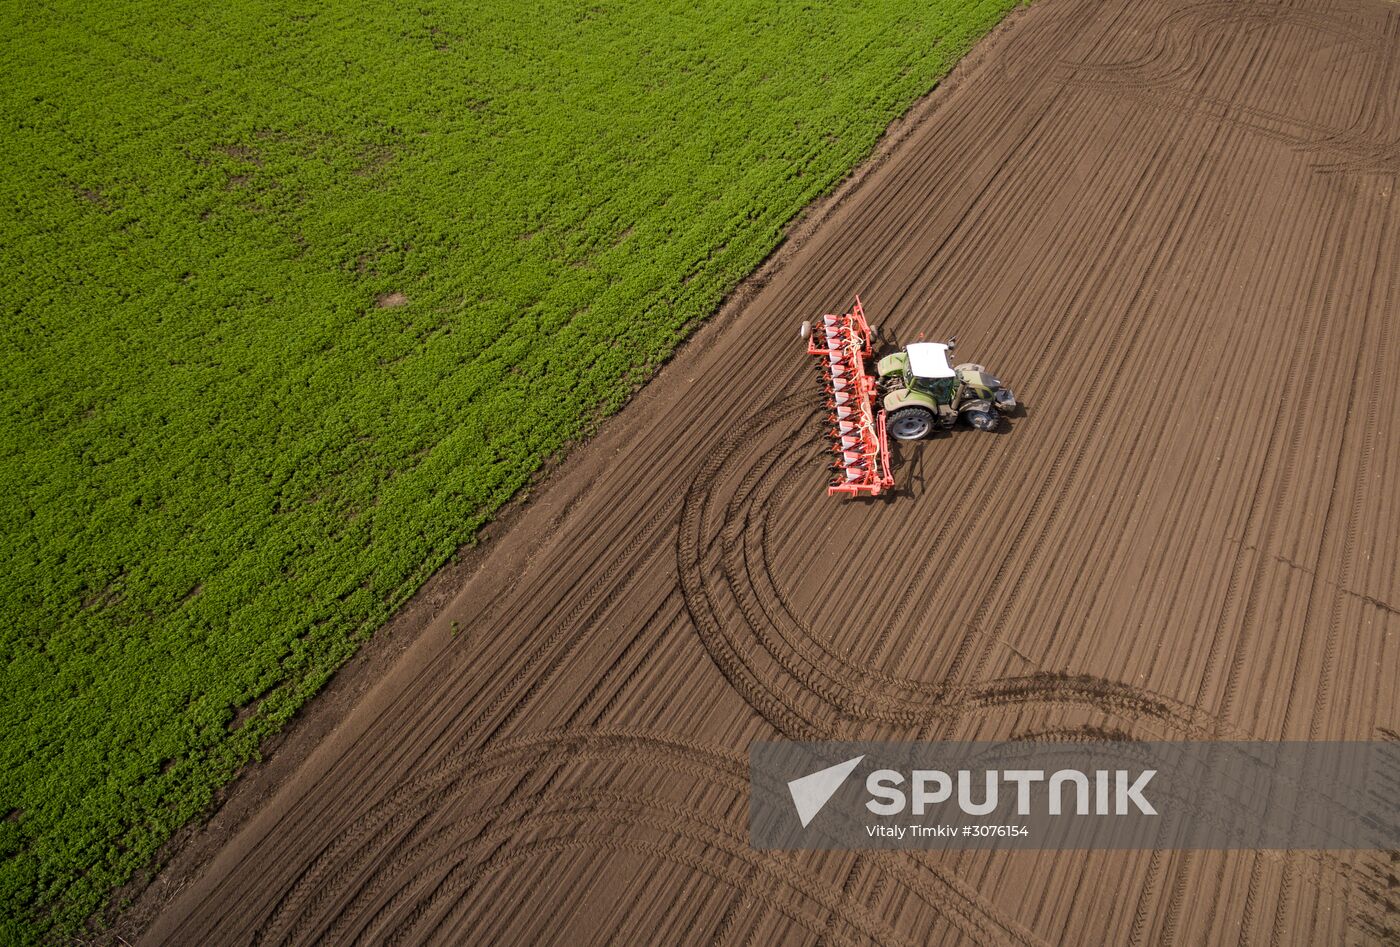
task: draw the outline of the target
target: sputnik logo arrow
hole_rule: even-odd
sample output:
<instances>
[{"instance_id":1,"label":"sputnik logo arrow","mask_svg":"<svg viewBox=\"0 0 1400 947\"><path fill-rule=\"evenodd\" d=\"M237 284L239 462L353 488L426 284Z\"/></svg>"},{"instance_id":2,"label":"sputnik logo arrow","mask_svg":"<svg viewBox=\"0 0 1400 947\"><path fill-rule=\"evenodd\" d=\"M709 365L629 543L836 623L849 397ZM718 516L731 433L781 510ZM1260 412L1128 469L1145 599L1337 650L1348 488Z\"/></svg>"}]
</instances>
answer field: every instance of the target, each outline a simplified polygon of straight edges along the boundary
<instances>
[{"instance_id":1,"label":"sputnik logo arrow","mask_svg":"<svg viewBox=\"0 0 1400 947\"><path fill-rule=\"evenodd\" d=\"M865 756L863 755L788 782L788 787L803 828L807 827Z\"/></svg>"}]
</instances>

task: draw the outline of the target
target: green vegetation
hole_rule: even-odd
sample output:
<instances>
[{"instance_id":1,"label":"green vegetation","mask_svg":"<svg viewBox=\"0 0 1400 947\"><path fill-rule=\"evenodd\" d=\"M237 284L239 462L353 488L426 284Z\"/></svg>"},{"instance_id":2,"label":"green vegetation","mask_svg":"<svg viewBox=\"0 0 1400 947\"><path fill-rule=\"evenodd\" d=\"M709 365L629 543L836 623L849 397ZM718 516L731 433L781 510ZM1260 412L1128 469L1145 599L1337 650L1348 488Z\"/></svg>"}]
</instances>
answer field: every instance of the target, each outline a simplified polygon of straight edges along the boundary
<instances>
[{"instance_id":1,"label":"green vegetation","mask_svg":"<svg viewBox=\"0 0 1400 947\"><path fill-rule=\"evenodd\" d=\"M784 224L866 154L883 128L1014 4L1011 0L879 0L863 4L757 1L515 4L504 0L143 2L53 2L5 7L0 192L5 315L0 353L0 525L5 561L0 649L0 940L12 943L74 928L190 818L388 614L522 486L543 461L615 407L779 240Z\"/></svg>"}]
</instances>

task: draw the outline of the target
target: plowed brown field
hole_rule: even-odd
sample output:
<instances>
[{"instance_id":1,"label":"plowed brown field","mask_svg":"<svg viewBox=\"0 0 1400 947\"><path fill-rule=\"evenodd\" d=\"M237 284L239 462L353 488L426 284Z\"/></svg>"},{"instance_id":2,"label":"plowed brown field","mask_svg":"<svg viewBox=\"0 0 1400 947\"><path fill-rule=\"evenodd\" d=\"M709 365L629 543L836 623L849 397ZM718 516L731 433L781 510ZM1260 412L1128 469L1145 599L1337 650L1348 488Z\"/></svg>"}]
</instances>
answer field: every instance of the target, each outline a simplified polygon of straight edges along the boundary
<instances>
[{"instance_id":1,"label":"plowed brown field","mask_svg":"<svg viewBox=\"0 0 1400 947\"><path fill-rule=\"evenodd\" d=\"M768 853L747 846L747 745L761 738L999 738L1111 731L1135 738L1382 739L1400 726L1400 204L1400 5L1377 0L1209 3L1037 0L908 117L890 145L592 442L575 453L408 652L157 917L150 943L557 942L1178 944L1369 942L1396 933L1394 868L1387 856L1307 853ZM899 494L883 502L829 499L814 376L795 334L799 320L847 306L858 290L871 317L902 336L959 334L959 357L988 363L1029 408L994 436L964 429L897 450Z\"/></svg>"}]
</instances>

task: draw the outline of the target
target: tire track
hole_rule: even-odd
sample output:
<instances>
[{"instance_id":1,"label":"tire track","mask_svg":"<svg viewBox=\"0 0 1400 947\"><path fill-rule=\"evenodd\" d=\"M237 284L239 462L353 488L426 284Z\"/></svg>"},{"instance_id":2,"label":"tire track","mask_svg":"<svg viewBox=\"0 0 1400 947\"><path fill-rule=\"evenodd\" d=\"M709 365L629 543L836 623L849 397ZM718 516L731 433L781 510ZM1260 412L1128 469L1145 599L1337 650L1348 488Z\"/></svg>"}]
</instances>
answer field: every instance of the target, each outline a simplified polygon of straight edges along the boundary
<instances>
[{"instance_id":1,"label":"tire track","mask_svg":"<svg viewBox=\"0 0 1400 947\"><path fill-rule=\"evenodd\" d=\"M737 431L711 457L686 494L676 552L683 597L693 623L717 667L754 708L782 733L797 739L840 739L842 721L873 721L913 730L931 721L949 721L978 709L1038 703L1081 705L1132 721L1150 719L1181 735L1199 737L1230 728L1181 703L1121 683L1048 673L970 684L903 679L853 663L787 609L763 554L762 515L751 518L747 512L755 506L765 507L775 482L790 482L790 468L810 453L791 449L791 435L779 434L780 452L762 443L762 435L774 433L778 418L805 420L811 410L806 398L798 394L775 403ZM733 601L743 621L727 621L716 608L719 601ZM739 485L721 511L713 510L715 496L727 496L731 480ZM710 553L713 537L721 537L720 563ZM771 665L781 672L776 678L764 669Z\"/></svg>"},{"instance_id":2,"label":"tire track","mask_svg":"<svg viewBox=\"0 0 1400 947\"><path fill-rule=\"evenodd\" d=\"M586 728L538 734L499 743L488 750L463 754L371 810L354 825L337 851L323 854L299 880L296 890L260 928L260 940L266 943L349 942L396 942L397 936L380 928L400 914L399 935L433 912L434 906L457 896L479 866L509 860L515 838L528 826L583 822L607 813L609 822L624 822L642 812L656 817L647 824L708 847L718 846L770 880L780 881L850 921L851 909L832 894L810 884L794 884L799 874L785 867L786 853L755 852L747 847L747 823L726 823L695 814L681 804L665 805L645 796L623 794L608 788L572 789L564 798L545 787L532 794L508 793L509 801L472 811L467 821L492 827L463 840L456 823L447 825L407 847L395 829L422 812L451 809L452 798L475 800L487 784L566 761L572 767L604 761L643 771L683 775L698 783L720 780L739 799L747 793L749 776L746 755L639 731L603 731ZM980 903L974 892L941 877L938 892L901 868L903 879L921 892L927 902L984 941L1030 942L1028 934L1005 920L995 919L995 909ZM315 926L349 881L368 865L374 868L371 882L355 889L353 900L337 908L332 926L319 932ZM866 916L862 932L878 942L906 943ZM444 879L425 900L415 886L422 877ZM782 910L780 902L749 894L763 909ZM483 856L463 868L468 852ZM781 794L782 787L774 784L768 791ZM315 897L299 897L314 888Z\"/></svg>"}]
</instances>

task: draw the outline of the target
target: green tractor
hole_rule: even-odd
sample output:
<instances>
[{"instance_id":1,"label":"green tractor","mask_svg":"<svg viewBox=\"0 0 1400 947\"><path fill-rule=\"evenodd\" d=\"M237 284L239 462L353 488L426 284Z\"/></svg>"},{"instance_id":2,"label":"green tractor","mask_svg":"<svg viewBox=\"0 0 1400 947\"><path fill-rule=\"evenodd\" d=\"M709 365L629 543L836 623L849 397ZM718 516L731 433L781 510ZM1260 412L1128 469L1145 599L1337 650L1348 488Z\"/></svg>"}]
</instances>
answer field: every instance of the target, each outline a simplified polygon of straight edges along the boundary
<instances>
[{"instance_id":1,"label":"green tractor","mask_svg":"<svg viewBox=\"0 0 1400 947\"><path fill-rule=\"evenodd\" d=\"M878 383L889 434L899 440L918 440L926 437L936 429L951 428L961 420L975 429L991 431L997 428L1001 415L1015 412L1017 403L1012 392L980 365L969 363L951 365L949 357L955 346L955 338L946 343L917 342L907 345L903 350L880 359L877 364Z\"/></svg>"}]
</instances>

